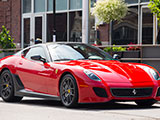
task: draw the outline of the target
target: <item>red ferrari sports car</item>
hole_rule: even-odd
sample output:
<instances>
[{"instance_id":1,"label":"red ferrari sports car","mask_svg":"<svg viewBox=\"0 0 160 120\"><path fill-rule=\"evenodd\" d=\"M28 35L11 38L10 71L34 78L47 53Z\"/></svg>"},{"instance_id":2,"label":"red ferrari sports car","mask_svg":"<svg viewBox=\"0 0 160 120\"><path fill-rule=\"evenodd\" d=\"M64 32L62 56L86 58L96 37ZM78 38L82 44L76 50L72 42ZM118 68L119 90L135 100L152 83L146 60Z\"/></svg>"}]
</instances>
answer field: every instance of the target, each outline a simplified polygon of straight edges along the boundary
<instances>
[{"instance_id":1,"label":"red ferrari sports car","mask_svg":"<svg viewBox=\"0 0 160 120\"><path fill-rule=\"evenodd\" d=\"M17 102L21 100L25 96L35 97L50 98L61 100L64 106L69 107L73 107L79 103L96 103L107 102L112 100L117 101L135 101L137 105L144 106L150 106L154 104L157 100L160 100L160 82L159 73L154 68L144 64L132 63L123 63L113 59L109 54L95 47L80 43L49 43L45 44L40 44L28 47L11 56L4 58L0 60L0 93L3 100L7 102Z\"/></svg>"}]
</instances>

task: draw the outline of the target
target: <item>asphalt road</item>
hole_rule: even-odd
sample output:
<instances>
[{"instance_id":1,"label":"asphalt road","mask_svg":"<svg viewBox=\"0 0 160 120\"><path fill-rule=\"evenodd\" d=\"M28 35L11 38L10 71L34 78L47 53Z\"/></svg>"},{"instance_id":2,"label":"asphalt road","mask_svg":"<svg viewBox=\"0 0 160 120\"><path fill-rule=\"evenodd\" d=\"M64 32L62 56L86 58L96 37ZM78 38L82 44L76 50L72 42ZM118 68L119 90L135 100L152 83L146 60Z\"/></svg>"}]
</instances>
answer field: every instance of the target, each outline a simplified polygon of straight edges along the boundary
<instances>
[{"instance_id":1,"label":"asphalt road","mask_svg":"<svg viewBox=\"0 0 160 120\"><path fill-rule=\"evenodd\" d=\"M71 109L65 108L60 102L48 100L31 98L25 98L19 103L4 103L0 97L0 120L160 120L160 104L155 104L153 107L149 108L141 108L139 107L133 102L112 103L104 104L89 104L81 105L77 108Z\"/></svg>"}]
</instances>

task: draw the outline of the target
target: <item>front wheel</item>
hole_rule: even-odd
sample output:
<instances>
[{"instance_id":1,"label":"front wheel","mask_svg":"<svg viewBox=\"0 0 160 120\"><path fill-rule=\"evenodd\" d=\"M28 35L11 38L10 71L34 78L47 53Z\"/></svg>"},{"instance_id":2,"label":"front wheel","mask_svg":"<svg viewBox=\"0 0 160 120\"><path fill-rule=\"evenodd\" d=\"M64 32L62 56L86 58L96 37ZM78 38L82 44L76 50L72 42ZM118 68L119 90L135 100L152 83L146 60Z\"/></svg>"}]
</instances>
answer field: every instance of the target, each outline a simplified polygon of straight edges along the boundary
<instances>
[{"instance_id":1,"label":"front wheel","mask_svg":"<svg viewBox=\"0 0 160 120\"><path fill-rule=\"evenodd\" d=\"M151 107L151 106L158 101L155 100L139 100L134 102L136 103L136 104L141 107Z\"/></svg>"},{"instance_id":2,"label":"front wheel","mask_svg":"<svg viewBox=\"0 0 160 120\"><path fill-rule=\"evenodd\" d=\"M0 94L2 98L5 102L17 102L21 101L22 97L20 97L14 96L14 86L13 79L12 75L9 70L4 70L1 75L0 78Z\"/></svg>"},{"instance_id":3,"label":"front wheel","mask_svg":"<svg viewBox=\"0 0 160 120\"><path fill-rule=\"evenodd\" d=\"M60 84L60 97L62 102L64 106L69 107L73 107L77 106L78 102L78 89L77 84L75 78L70 74L65 75L62 79L62 80Z\"/></svg>"}]
</instances>

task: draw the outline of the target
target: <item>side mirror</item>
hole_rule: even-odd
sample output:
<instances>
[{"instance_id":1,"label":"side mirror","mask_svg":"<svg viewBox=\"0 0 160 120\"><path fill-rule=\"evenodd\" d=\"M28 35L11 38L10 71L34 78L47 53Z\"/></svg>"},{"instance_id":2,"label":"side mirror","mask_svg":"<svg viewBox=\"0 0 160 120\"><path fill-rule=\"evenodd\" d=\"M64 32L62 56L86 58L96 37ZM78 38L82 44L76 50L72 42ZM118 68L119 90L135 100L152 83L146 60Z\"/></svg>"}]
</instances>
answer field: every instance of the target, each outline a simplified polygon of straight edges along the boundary
<instances>
[{"instance_id":1,"label":"side mirror","mask_svg":"<svg viewBox=\"0 0 160 120\"><path fill-rule=\"evenodd\" d=\"M113 57L113 59L119 60L121 58L118 54L114 54Z\"/></svg>"},{"instance_id":2,"label":"side mirror","mask_svg":"<svg viewBox=\"0 0 160 120\"><path fill-rule=\"evenodd\" d=\"M41 55L37 55L35 56L31 56L31 59L36 61L40 61L44 63L46 63L46 59L40 56Z\"/></svg>"}]
</instances>

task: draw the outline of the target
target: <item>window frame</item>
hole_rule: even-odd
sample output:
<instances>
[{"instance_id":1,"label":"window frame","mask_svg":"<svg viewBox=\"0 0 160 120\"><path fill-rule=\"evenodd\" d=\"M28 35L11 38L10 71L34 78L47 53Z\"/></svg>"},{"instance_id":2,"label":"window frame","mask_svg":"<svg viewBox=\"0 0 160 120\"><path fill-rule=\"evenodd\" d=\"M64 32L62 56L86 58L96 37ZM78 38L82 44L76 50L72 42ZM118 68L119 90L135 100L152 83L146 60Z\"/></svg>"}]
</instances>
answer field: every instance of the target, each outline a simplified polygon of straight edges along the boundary
<instances>
[{"instance_id":1,"label":"window frame","mask_svg":"<svg viewBox=\"0 0 160 120\"><path fill-rule=\"evenodd\" d=\"M36 45L34 46L28 47L22 50L21 52L21 56L26 59L32 61L37 62L37 61L26 58L26 55L24 55L24 51L27 51L28 49L28 51L33 48L39 47L43 49L45 56L45 58L47 62L48 63L52 61L47 47L45 46L47 45Z\"/></svg>"}]
</instances>

